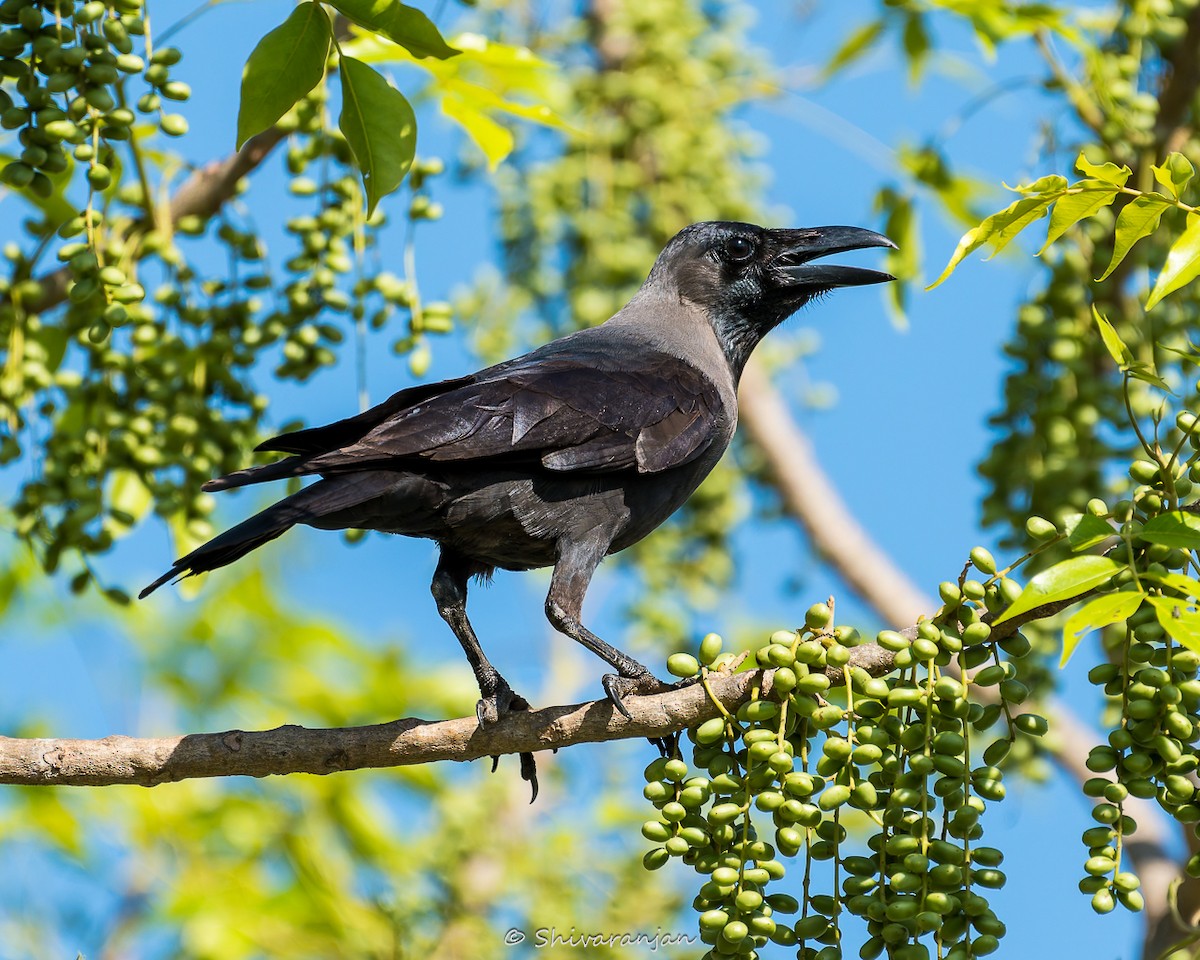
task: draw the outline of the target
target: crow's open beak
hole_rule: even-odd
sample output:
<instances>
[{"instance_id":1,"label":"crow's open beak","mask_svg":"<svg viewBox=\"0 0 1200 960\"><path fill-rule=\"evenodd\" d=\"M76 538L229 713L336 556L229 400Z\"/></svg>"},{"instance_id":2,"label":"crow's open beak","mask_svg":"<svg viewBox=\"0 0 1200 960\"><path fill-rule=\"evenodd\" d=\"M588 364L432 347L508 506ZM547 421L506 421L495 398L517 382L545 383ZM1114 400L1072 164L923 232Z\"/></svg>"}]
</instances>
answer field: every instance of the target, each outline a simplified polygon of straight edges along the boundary
<instances>
[{"instance_id":1,"label":"crow's open beak","mask_svg":"<svg viewBox=\"0 0 1200 960\"><path fill-rule=\"evenodd\" d=\"M776 236L776 245L779 252L772 258L771 265L777 273L783 286L790 292L798 288L825 290L838 287L872 284L891 281L896 278L885 272L862 268L832 264L815 264L810 261L841 252L872 247L896 248L896 244L884 235L862 228L843 226L827 226L810 228L772 231Z\"/></svg>"}]
</instances>

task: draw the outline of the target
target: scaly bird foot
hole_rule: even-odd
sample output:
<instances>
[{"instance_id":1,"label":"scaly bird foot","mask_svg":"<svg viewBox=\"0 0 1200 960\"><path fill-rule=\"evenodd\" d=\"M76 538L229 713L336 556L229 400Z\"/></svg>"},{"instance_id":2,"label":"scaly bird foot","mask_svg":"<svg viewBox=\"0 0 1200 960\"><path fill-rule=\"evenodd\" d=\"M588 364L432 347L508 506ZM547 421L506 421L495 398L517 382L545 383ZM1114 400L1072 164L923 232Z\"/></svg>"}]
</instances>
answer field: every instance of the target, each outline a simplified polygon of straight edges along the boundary
<instances>
[{"instance_id":1,"label":"scaly bird foot","mask_svg":"<svg viewBox=\"0 0 1200 960\"><path fill-rule=\"evenodd\" d=\"M627 696L645 696L660 693L672 689L672 685L661 681L648 671L629 677L606 673L602 679L602 685L608 698L619 712L628 719L633 719L622 699Z\"/></svg>"},{"instance_id":2,"label":"scaly bird foot","mask_svg":"<svg viewBox=\"0 0 1200 960\"><path fill-rule=\"evenodd\" d=\"M486 726L498 722L502 715L509 712L526 711L530 709L529 703L522 697L514 692L507 682L500 678L495 690L489 695L485 695L477 702L476 713L480 726Z\"/></svg>"}]
</instances>

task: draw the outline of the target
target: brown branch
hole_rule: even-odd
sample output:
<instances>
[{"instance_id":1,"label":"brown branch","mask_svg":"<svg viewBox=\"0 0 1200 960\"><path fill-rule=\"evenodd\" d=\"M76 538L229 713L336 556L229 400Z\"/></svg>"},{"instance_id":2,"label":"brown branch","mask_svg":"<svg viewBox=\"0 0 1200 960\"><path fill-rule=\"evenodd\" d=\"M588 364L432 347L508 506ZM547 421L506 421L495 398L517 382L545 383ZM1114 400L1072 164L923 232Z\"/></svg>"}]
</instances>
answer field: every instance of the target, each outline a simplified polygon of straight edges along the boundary
<instances>
[{"instance_id":1,"label":"brown branch","mask_svg":"<svg viewBox=\"0 0 1200 960\"><path fill-rule=\"evenodd\" d=\"M401 766L444 760L466 761L496 755L554 749L579 743L638 738L662 738L719 714L702 685L695 684L651 696L625 699L633 719L625 719L605 700L511 714L495 725L480 726L474 717L442 721L407 719L369 726L319 729L288 725L265 731L231 731L159 738L112 736L97 740L0 737L0 780L1 784L95 786L123 784L149 786L186 779L242 775L259 777L297 773L322 774L358 769ZM761 671L709 674L709 685L726 710L733 710L749 697L753 686L767 679Z\"/></svg>"},{"instance_id":2,"label":"brown branch","mask_svg":"<svg viewBox=\"0 0 1200 960\"><path fill-rule=\"evenodd\" d=\"M172 197L169 208L173 223L186 216L193 215L208 219L236 194L238 181L256 169L286 135L282 128L272 127L250 138L237 152L222 160L213 161L195 170Z\"/></svg>"},{"instance_id":3,"label":"brown branch","mask_svg":"<svg viewBox=\"0 0 1200 960\"><path fill-rule=\"evenodd\" d=\"M221 160L214 160L195 170L173 195L168 208L172 224L177 224L184 216L197 216L207 219L216 214L222 206L236 195L239 180L257 168L286 135L282 129L273 127L247 140L241 149ZM38 278L42 290L41 297L30 307L35 312L46 312L65 300L70 274L69 268L63 267ZM130 224L126 235L127 239L147 231L151 225L149 219L139 219Z\"/></svg>"},{"instance_id":4,"label":"brown branch","mask_svg":"<svg viewBox=\"0 0 1200 960\"><path fill-rule=\"evenodd\" d=\"M884 553L858 523L822 469L810 442L794 421L787 406L752 360L742 376L739 392L739 417L742 427L766 459L775 486L788 513L804 527L816 552L830 563L854 593L868 602L886 623L908 625L937 610L940 604L927 598Z\"/></svg>"},{"instance_id":5,"label":"brown branch","mask_svg":"<svg viewBox=\"0 0 1200 960\"><path fill-rule=\"evenodd\" d=\"M1161 90L1158 96L1159 106L1156 123L1158 130L1157 140L1161 147L1162 154L1183 150L1194 128L1189 116L1190 109L1200 82L1200 60L1196 53L1200 46L1200 6L1192 9L1186 20L1187 26L1186 33L1163 58L1167 69Z\"/></svg>"}]
</instances>

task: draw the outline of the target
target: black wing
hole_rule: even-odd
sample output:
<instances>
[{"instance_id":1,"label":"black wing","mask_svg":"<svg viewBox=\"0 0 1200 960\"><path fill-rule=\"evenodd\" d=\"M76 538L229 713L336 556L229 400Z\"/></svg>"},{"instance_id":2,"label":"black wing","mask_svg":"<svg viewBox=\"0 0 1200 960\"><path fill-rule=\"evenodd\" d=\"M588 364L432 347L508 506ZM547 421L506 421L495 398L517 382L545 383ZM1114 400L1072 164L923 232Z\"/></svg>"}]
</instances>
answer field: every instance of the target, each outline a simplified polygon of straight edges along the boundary
<instances>
[{"instance_id":1,"label":"black wing","mask_svg":"<svg viewBox=\"0 0 1200 960\"><path fill-rule=\"evenodd\" d=\"M475 375L428 384L422 384L399 391L381 403L357 415L327 425L300 430L280 435L260 443L254 450L307 455L325 453L353 443L384 421L402 411L438 394L453 390L474 381Z\"/></svg>"},{"instance_id":2,"label":"black wing","mask_svg":"<svg viewBox=\"0 0 1200 960\"><path fill-rule=\"evenodd\" d=\"M716 386L698 371L669 354L642 353L633 363L629 357L612 357L602 365L581 366L579 356L543 356L527 364L514 365L499 374L429 398L382 421L354 443L307 460L305 472L338 472L370 465L397 466L414 459L428 462L535 465L554 471L608 472L631 469L644 473L658 472L688 463L703 453L720 431L727 415Z\"/></svg>"},{"instance_id":3,"label":"black wing","mask_svg":"<svg viewBox=\"0 0 1200 960\"><path fill-rule=\"evenodd\" d=\"M722 430L728 415L717 388L707 377L672 355L641 351L634 357L589 352L585 355L531 355L463 379L403 390L375 408L337 423L276 437L258 448L297 454L283 461L240 471L207 483L204 489L215 490L299 475L410 467L432 463L598 473L628 470L651 474L686 464L702 454Z\"/></svg>"}]
</instances>

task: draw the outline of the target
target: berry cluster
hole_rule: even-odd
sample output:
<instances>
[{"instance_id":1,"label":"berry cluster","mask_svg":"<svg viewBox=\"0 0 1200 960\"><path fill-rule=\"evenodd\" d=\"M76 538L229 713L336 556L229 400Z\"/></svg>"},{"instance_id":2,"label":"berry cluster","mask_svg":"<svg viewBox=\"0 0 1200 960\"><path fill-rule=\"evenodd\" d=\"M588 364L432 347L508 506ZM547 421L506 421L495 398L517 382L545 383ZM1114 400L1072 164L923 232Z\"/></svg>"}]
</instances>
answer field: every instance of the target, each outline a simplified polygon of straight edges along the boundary
<instances>
[{"instance_id":1,"label":"berry cluster","mask_svg":"<svg viewBox=\"0 0 1200 960\"><path fill-rule=\"evenodd\" d=\"M856 664L857 630L831 626L832 610L824 603L811 607L801 631L779 631L755 655L761 674L749 701L690 730L693 767L679 757L655 761L647 769L645 794L659 814L643 826L643 835L658 845L644 857L652 870L677 856L706 878L695 901L702 939L713 947L709 956L753 956L767 941L796 946L798 960L833 960L842 956L845 912L865 920L867 937L859 956L925 960L934 946L943 957L983 956L994 951L1004 931L985 894L1005 883L999 850L982 844L982 813L1005 796L1002 765L1014 744L1044 734L1048 724L1038 715L1012 713L1028 692L1014 677L1012 658L1026 655L1030 645L1018 634L995 639L984 615L1008 604L1020 588L997 570L988 551L976 548L971 561L986 577L944 584L942 610L906 634L884 630L874 643L891 655L890 676L875 676ZM719 637L708 635L697 655L673 654L667 666L677 676L707 675L732 665ZM767 889L787 872L781 858L803 857L802 897ZM868 833L864 848L849 842L848 824ZM762 836L767 816L773 842Z\"/></svg>"}]
</instances>

